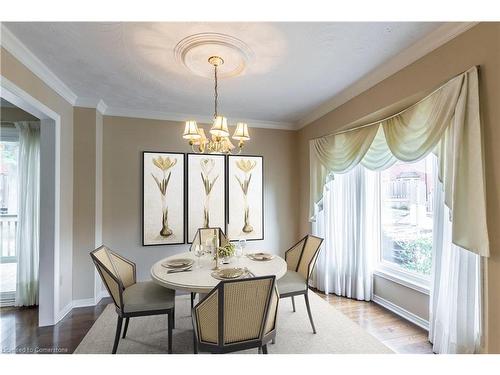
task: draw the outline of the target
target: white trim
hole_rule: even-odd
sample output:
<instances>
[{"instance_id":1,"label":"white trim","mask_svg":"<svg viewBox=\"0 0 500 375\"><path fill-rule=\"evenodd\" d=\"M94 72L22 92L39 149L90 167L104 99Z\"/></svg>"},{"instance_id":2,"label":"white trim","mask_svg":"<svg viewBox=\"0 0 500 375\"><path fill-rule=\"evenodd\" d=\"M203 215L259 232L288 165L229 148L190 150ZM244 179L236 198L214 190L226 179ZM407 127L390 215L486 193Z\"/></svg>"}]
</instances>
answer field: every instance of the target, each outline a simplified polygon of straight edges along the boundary
<instances>
[{"instance_id":1,"label":"white trim","mask_svg":"<svg viewBox=\"0 0 500 375\"><path fill-rule=\"evenodd\" d=\"M66 305L57 315L58 319L57 319L56 323L60 321L74 308L89 307L97 305L103 298L109 297L109 293L105 290L102 290L99 294L97 298L92 298L80 299L74 300Z\"/></svg>"},{"instance_id":2,"label":"white trim","mask_svg":"<svg viewBox=\"0 0 500 375\"><path fill-rule=\"evenodd\" d=\"M70 302L62 309L57 313L56 319L54 323L53 323L54 325L61 321L68 313L70 313L73 307L73 302Z\"/></svg>"},{"instance_id":3,"label":"white trim","mask_svg":"<svg viewBox=\"0 0 500 375\"><path fill-rule=\"evenodd\" d=\"M300 129L330 112L365 91L431 52L479 23L477 22L451 22L439 27L391 59L376 68L326 102L322 104L298 121L296 129Z\"/></svg>"},{"instance_id":4,"label":"white trim","mask_svg":"<svg viewBox=\"0 0 500 375\"><path fill-rule=\"evenodd\" d=\"M417 291L424 294L429 295L430 293L430 289L428 285L410 279L399 274L394 273L387 270L378 268L374 271L374 275L385 279L406 287Z\"/></svg>"},{"instance_id":5,"label":"white trim","mask_svg":"<svg viewBox=\"0 0 500 375\"><path fill-rule=\"evenodd\" d=\"M103 116L106 111L108 107L105 102L101 99L97 104L96 108Z\"/></svg>"},{"instance_id":6,"label":"white trim","mask_svg":"<svg viewBox=\"0 0 500 375\"><path fill-rule=\"evenodd\" d=\"M99 102L99 99L83 97L78 97L73 105L73 106L77 107L90 108L96 108Z\"/></svg>"},{"instance_id":7,"label":"white trim","mask_svg":"<svg viewBox=\"0 0 500 375\"><path fill-rule=\"evenodd\" d=\"M412 313L405 309L400 307L389 301L377 295L373 295L372 301L402 317L407 320L424 329L428 331L429 329L429 322L426 320Z\"/></svg>"},{"instance_id":8,"label":"white trim","mask_svg":"<svg viewBox=\"0 0 500 375\"><path fill-rule=\"evenodd\" d=\"M101 290L99 295L98 296L97 303L95 304L99 303L103 298L111 297L110 296L107 290L105 289L103 290Z\"/></svg>"},{"instance_id":9,"label":"white trim","mask_svg":"<svg viewBox=\"0 0 500 375\"><path fill-rule=\"evenodd\" d=\"M86 307L91 306L95 306L98 302L96 303L94 298L86 298L88 299L83 299L73 300L72 307L73 308Z\"/></svg>"},{"instance_id":10,"label":"white trim","mask_svg":"<svg viewBox=\"0 0 500 375\"><path fill-rule=\"evenodd\" d=\"M47 188L53 192L53 206L45 220L40 222L46 223L53 218L53 226L49 225L41 227L40 236L48 242L42 244L40 258L40 276L41 286L39 292L43 296L43 300L40 304L39 311L39 326L43 326L56 324L60 319L60 287L61 283L60 266L60 245L61 241L60 226L60 212L61 178L60 170L61 160L61 136L61 116L20 88L4 76L0 75L1 96L23 110L39 118L43 127L53 126L53 144L54 152L53 159L55 164L54 168L53 185ZM43 142L44 129L42 129L41 142ZM41 186L41 193L44 186ZM41 144L43 153L43 144ZM42 252L45 247L46 251Z\"/></svg>"},{"instance_id":11,"label":"white trim","mask_svg":"<svg viewBox=\"0 0 500 375\"><path fill-rule=\"evenodd\" d=\"M0 45L10 53L32 72L51 88L72 105L74 105L77 99L77 95L61 80L40 60L9 30L4 23L1 23L0 28Z\"/></svg>"},{"instance_id":12,"label":"white trim","mask_svg":"<svg viewBox=\"0 0 500 375\"><path fill-rule=\"evenodd\" d=\"M213 120L211 116L203 116L170 112L144 110L127 108L107 107L104 115L109 116L139 118L158 120L163 120L183 122L187 120L192 119L202 123L210 124ZM228 119L240 122L246 122L249 127L288 130L296 130L296 127L294 123L286 122L266 121L240 118L236 116L232 116Z\"/></svg>"}]
</instances>

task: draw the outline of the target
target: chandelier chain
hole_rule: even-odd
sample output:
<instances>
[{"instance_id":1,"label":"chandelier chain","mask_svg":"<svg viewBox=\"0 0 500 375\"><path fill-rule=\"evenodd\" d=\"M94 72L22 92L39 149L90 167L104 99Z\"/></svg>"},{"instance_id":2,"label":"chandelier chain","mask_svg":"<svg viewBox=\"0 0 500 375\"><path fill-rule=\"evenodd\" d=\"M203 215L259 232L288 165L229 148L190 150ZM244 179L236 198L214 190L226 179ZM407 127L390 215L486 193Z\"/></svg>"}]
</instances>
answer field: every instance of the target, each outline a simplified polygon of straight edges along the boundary
<instances>
[{"instance_id":1,"label":"chandelier chain","mask_svg":"<svg viewBox=\"0 0 500 375\"><path fill-rule=\"evenodd\" d=\"M215 65L214 68L214 76L215 80L214 93L214 106L215 110L214 114L214 118L216 118L218 114L218 108L217 110L218 102L218 82L217 69L217 65Z\"/></svg>"}]
</instances>

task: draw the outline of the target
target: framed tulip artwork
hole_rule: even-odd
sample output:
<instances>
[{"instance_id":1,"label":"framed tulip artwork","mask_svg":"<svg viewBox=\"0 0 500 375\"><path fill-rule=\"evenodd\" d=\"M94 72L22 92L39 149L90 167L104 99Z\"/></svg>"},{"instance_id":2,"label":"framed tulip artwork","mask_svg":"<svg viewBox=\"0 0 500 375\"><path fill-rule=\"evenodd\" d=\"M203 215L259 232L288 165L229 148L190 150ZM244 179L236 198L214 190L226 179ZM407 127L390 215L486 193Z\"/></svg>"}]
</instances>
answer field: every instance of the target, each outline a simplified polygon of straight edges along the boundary
<instances>
[{"instance_id":1,"label":"framed tulip artwork","mask_svg":"<svg viewBox=\"0 0 500 375\"><path fill-rule=\"evenodd\" d=\"M226 177L225 156L218 154L187 154L187 242L191 243L199 228L214 228L219 227L224 231L225 224L226 204L225 195Z\"/></svg>"},{"instance_id":2,"label":"framed tulip artwork","mask_svg":"<svg viewBox=\"0 0 500 375\"><path fill-rule=\"evenodd\" d=\"M228 218L226 230L227 235L230 240L237 240L241 239L252 240L264 240L264 215L263 192L263 157L259 156L229 155L227 162L228 177L227 190Z\"/></svg>"},{"instance_id":3,"label":"framed tulip artwork","mask_svg":"<svg viewBox=\"0 0 500 375\"><path fill-rule=\"evenodd\" d=\"M162 245L181 244L185 243L185 176L184 172L185 158L184 153L151 152L143 151L143 194L142 217L143 246Z\"/></svg>"}]
</instances>

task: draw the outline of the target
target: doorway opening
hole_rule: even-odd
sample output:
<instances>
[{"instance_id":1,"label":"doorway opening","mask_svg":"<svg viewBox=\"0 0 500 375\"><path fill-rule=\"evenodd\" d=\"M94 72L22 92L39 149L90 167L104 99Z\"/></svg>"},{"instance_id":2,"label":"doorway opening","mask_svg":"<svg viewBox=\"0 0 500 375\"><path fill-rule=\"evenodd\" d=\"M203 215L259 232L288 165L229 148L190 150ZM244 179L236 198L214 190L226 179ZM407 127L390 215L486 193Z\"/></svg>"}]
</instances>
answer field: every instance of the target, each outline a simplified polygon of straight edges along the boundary
<instances>
[{"instance_id":1,"label":"doorway opening","mask_svg":"<svg viewBox=\"0 0 500 375\"><path fill-rule=\"evenodd\" d=\"M40 120L6 100L2 98L0 102L1 119L0 126L0 275L0 306L38 306L39 242L39 212L40 180L39 176L40 166Z\"/></svg>"},{"instance_id":2,"label":"doorway opening","mask_svg":"<svg viewBox=\"0 0 500 375\"><path fill-rule=\"evenodd\" d=\"M61 235L60 230L61 162L61 146L60 142L61 126L61 116L56 112L3 76L1 76L0 84L1 90L0 95L2 99L38 119L40 136L39 161L39 218L41 218L38 223L39 230L38 295L38 326L55 325L64 315L64 309L60 305L60 250Z\"/></svg>"}]
</instances>

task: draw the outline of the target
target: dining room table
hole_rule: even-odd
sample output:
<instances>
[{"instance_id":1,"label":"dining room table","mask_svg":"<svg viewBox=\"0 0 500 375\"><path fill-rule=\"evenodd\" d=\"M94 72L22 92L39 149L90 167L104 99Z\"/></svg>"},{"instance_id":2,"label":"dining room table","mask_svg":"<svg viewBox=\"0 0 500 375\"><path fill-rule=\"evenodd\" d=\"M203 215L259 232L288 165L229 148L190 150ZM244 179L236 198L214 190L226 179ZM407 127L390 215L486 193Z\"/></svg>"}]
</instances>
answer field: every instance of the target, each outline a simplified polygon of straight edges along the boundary
<instances>
[{"instance_id":1,"label":"dining room table","mask_svg":"<svg viewBox=\"0 0 500 375\"><path fill-rule=\"evenodd\" d=\"M160 260L153 265L150 272L152 280L160 285L177 291L198 293L202 296L208 294L223 279L214 275L214 270L215 262L210 255L196 257L194 252L186 252L173 255ZM221 264L219 259L219 269L223 269L238 268L246 271L241 277L253 277L274 275L278 279L284 276L287 270L287 265L284 259L277 255L272 255L271 259L263 260L265 259L255 260L251 255L255 253L250 253L237 257L232 257L229 264ZM184 271L176 272L177 270L168 266L179 259L180 261L193 259L192 266Z\"/></svg>"}]
</instances>

